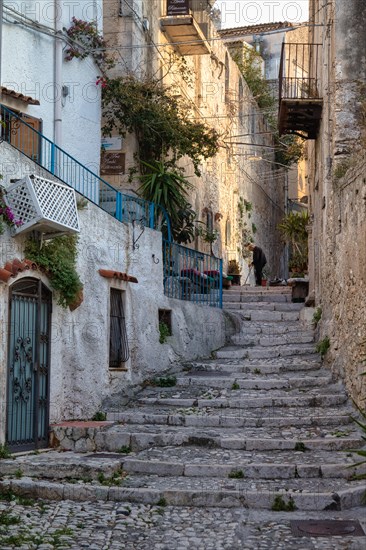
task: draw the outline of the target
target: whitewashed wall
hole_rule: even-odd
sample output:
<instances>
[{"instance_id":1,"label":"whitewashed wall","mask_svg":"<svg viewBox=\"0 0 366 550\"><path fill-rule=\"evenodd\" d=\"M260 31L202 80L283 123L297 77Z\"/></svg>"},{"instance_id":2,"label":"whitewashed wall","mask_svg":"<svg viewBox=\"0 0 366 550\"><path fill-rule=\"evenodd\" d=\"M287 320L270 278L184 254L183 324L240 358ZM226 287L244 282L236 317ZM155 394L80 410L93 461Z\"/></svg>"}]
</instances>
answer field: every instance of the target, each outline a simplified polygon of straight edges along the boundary
<instances>
[{"instance_id":1,"label":"whitewashed wall","mask_svg":"<svg viewBox=\"0 0 366 550\"><path fill-rule=\"evenodd\" d=\"M84 286L84 302L73 313L56 305L57 295L53 295L52 333L51 338L51 422L74 418L82 419L89 418L107 402L115 404L123 403L123 397L130 388L149 378L172 367L180 360L188 360L209 355L225 344L225 316L221 310L166 298L163 293L163 274L161 234L147 228L139 241L139 249L132 251L132 225L120 223L91 203L79 212L81 229L79 241L78 270ZM126 322L131 353L126 372L109 371L109 294L111 286L126 291ZM9 285L0 283L0 320L1 324L0 371L0 442L4 440L6 397L7 331ZM11 178L21 177L28 173L42 174L41 170L28 159L24 163L20 154L4 142L0 147L0 170L5 176L4 182L7 186ZM13 239L7 231L0 239L0 268L8 261L16 258L23 259L23 238L19 236ZM158 318L159 308L172 310L173 334L164 345L159 343ZM97 273L100 268L125 272L138 278L138 284L107 280ZM27 271L9 280L10 284L24 276L41 277L38 271ZM50 288L50 282L42 275L43 282ZM152 254L159 263L153 261ZM203 326L209 329L202 331Z\"/></svg>"},{"instance_id":2,"label":"whitewashed wall","mask_svg":"<svg viewBox=\"0 0 366 550\"><path fill-rule=\"evenodd\" d=\"M55 26L55 10L53 1L45 0L30 1L16 0L4 0L4 11L2 66L2 85L39 100L40 106L29 105L19 101L9 101L6 95L2 98L4 103L43 121L43 135L54 141L54 99L61 101L61 87L55 85L55 74L54 37L45 33L53 34ZM100 89L95 85L100 70L90 55L84 60L62 61L62 84L69 87L69 95L62 99L62 140L60 146L82 163L87 165L95 171L99 171L100 143ZM78 1L66 1L61 2L62 9L56 14L62 27L70 28L72 16L86 20L95 20L102 31L102 0ZM32 28L32 21L37 21L45 26L44 33ZM27 19L27 25L19 23L15 18L18 13ZM67 49L67 44L63 41L63 50ZM12 14L7 8L14 10L17 14Z\"/></svg>"}]
</instances>

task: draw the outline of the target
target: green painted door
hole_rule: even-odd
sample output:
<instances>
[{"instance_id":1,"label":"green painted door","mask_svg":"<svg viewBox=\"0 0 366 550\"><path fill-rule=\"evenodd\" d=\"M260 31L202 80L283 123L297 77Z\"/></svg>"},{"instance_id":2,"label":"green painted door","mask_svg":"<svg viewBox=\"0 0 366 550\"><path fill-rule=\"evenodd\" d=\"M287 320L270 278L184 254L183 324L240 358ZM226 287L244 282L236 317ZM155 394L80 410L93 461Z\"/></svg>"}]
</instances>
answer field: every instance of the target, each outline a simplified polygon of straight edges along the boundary
<instances>
[{"instance_id":1,"label":"green painted door","mask_svg":"<svg viewBox=\"0 0 366 550\"><path fill-rule=\"evenodd\" d=\"M12 451L41 448L48 446L49 402L50 340L52 294L41 281L30 278L25 278L13 284L10 290L9 339L8 360L7 401L7 444Z\"/></svg>"}]
</instances>

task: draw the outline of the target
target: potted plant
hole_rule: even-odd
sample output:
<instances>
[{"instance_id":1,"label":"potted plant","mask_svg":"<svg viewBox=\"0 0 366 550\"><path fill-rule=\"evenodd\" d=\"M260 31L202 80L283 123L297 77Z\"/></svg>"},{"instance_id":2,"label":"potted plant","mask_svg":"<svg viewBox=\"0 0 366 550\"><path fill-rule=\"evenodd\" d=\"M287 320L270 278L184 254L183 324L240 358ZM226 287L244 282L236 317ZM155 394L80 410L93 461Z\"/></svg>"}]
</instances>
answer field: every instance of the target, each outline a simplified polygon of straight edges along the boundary
<instances>
[{"instance_id":1,"label":"potted plant","mask_svg":"<svg viewBox=\"0 0 366 550\"><path fill-rule=\"evenodd\" d=\"M228 266L228 275L232 277L232 284L235 285L240 285L241 281L241 270L239 264L237 260L230 260Z\"/></svg>"},{"instance_id":2,"label":"potted plant","mask_svg":"<svg viewBox=\"0 0 366 550\"><path fill-rule=\"evenodd\" d=\"M261 282L262 286L266 287L267 286L267 282L270 276L270 273L271 271L268 265L267 265L263 268L262 275L262 280Z\"/></svg>"}]
</instances>

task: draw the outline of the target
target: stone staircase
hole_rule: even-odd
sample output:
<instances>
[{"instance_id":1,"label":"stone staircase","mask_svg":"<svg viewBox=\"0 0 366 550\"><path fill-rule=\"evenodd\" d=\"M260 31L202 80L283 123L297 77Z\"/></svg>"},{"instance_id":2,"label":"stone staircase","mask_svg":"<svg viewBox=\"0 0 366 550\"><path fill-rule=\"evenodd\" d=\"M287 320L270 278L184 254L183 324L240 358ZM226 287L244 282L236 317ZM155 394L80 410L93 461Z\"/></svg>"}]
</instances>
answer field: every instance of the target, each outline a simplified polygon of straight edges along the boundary
<instances>
[{"instance_id":1,"label":"stone staircase","mask_svg":"<svg viewBox=\"0 0 366 550\"><path fill-rule=\"evenodd\" d=\"M230 344L216 352L214 358L187 363L175 376L176 384L172 387L146 386L127 407L116 407L108 413L109 423L59 426L54 428L54 437L65 452L54 452L0 461L0 475L6 476L0 484L14 491L46 498L85 500L114 500L149 504L220 507L240 507L268 510L346 510L365 503L366 481L353 476L366 473L366 468L352 466L361 459L352 449L360 449L365 442L350 415L355 415L342 384L334 380L316 352L313 331L299 320L302 304L292 304L288 289L282 287L273 289L232 289L224 293L224 308L236 317L238 332L232 336ZM160 385L172 383L172 378L161 377ZM19 469L25 477L18 479L13 477Z\"/></svg>"}]
</instances>

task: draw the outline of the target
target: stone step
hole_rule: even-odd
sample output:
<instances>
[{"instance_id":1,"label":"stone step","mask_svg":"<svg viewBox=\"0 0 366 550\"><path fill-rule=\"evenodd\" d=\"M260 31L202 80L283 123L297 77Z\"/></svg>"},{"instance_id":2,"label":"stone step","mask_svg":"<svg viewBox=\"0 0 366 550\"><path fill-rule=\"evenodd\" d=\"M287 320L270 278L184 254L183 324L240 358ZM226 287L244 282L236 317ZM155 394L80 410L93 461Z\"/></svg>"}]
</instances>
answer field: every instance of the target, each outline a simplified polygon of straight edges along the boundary
<instances>
[{"instance_id":1,"label":"stone step","mask_svg":"<svg viewBox=\"0 0 366 550\"><path fill-rule=\"evenodd\" d=\"M316 353L315 344L282 344L284 345L262 347L264 346L241 347L243 346L227 346L217 351L215 356L219 359L242 359L246 358L251 359L257 359L283 357L309 354L311 355Z\"/></svg>"},{"instance_id":2,"label":"stone step","mask_svg":"<svg viewBox=\"0 0 366 550\"><path fill-rule=\"evenodd\" d=\"M346 463L340 464L332 463L331 456L327 459L331 461L322 466L322 461L306 464L295 464L288 462L283 457L283 462L279 464L257 462L253 464L238 460L223 464L219 463L193 463L189 461L185 462L180 459L169 462L164 456L164 460L144 460L138 457L127 457L123 462L123 470L128 473L167 476L174 476L197 477L202 478L206 477L227 478L232 479L236 473L238 478L249 479L277 480L284 479L312 479L341 478L349 480L358 475L365 475L366 467L352 467L352 464ZM353 465L357 458L355 454Z\"/></svg>"},{"instance_id":3,"label":"stone step","mask_svg":"<svg viewBox=\"0 0 366 550\"><path fill-rule=\"evenodd\" d=\"M274 336L298 334L300 336L305 335L314 334L314 330L303 324L299 321L287 322L263 322L251 321L246 318L245 312L239 311L241 312L235 312L235 316L240 322L240 330L236 333L239 335L246 336L259 335L269 337Z\"/></svg>"},{"instance_id":4,"label":"stone step","mask_svg":"<svg viewBox=\"0 0 366 550\"><path fill-rule=\"evenodd\" d=\"M180 409L176 410L169 408L144 407L146 408L122 411L112 411L108 413L108 420L125 424L157 424L167 426L214 427L236 428L245 427L243 428L263 427L272 428L313 427L328 428L328 432L335 436L349 432L349 424L352 422L349 409L335 409L329 408L326 412L322 409L315 409L310 415L308 409L289 410L287 416L283 415L283 409L271 409L271 415L267 416L265 411L261 417L249 410L237 415L230 411L220 414L215 410L201 410L194 408Z\"/></svg>"},{"instance_id":5,"label":"stone step","mask_svg":"<svg viewBox=\"0 0 366 550\"><path fill-rule=\"evenodd\" d=\"M245 347L252 346L261 346L265 347L292 344L299 344L314 343L314 334L312 331L304 332L301 334L294 332L281 335L270 334L266 335L261 334L257 335L246 335L244 329L241 333L233 335L230 339L233 344Z\"/></svg>"},{"instance_id":6,"label":"stone step","mask_svg":"<svg viewBox=\"0 0 366 550\"><path fill-rule=\"evenodd\" d=\"M248 321L261 322L265 323L270 322L277 323L282 322L286 323L291 322L298 322L300 319L300 311L297 310L293 311L271 311L245 310L240 308L233 305L234 306L229 308L225 305L224 310L234 314L240 314L243 323Z\"/></svg>"},{"instance_id":7,"label":"stone step","mask_svg":"<svg viewBox=\"0 0 366 550\"><path fill-rule=\"evenodd\" d=\"M331 453L324 451L286 451L257 452L253 460L253 454L247 451L233 450L229 453L222 449L207 449L200 447L179 448L173 447L147 449L137 453L127 450L123 453L99 453L47 452L35 457L30 455L2 460L0 464L0 477L10 476L71 481L76 482L80 481L89 482L100 480L110 480L118 476L122 472L165 476L210 477L233 478L233 472L242 472L236 477L243 479L275 479L342 478L351 479L366 472L366 466L356 467L359 457L356 453Z\"/></svg>"},{"instance_id":8,"label":"stone step","mask_svg":"<svg viewBox=\"0 0 366 550\"><path fill-rule=\"evenodd\" d=\"M332 382L332 375L313 377L308 376L284 378L264 378L260 376L250 379L238 376L234 374L224 373L214 377L211 372L211 376L203 376L201 371L201 376L192 374L177 378L177 384L176 388L192 386L193 385L203 387L227 389L232 389L233 385L238 385L238 389L257 389L264 390L294 388L302 388L318 386L323 387Z\"/></svg>"},{"instance_id":9,"label":"stone step","mask_svg":"<svg viewBox=\"0 0 366 550\"><path fill-rule=\"evenodd\" d=\"M108 486L81 482L77 484L35 480L29 478L0 481L0 491L33 498L47 499L97 502L97 501L128 502L156 505L207 507L260 509L269 510L276 506L288 511L300 510L309 511L332 510L348 510L362 505L366 487L366 483L346 481L342 479L326 479L306 480L302 479L282 480L262 480L257 482L253 480L205 478L199 480L194 477L169 477L133 475L123 480L122 486Z\"/></svg>"},{"instance_id":10,"label":"stone step","mask_svg":"<svg viewBox=\"0 0 366 550\"><path fill-rule=\"evenodd\" d=\"M309 372L317 372L321 369L325 373L327 369L322 369L322 365L317 355L316 360L302 363L302 362L297 363L291 362L287 365L283 363L269 364L256 361L252 363L245 361L222 360L219 362L214 361L208 362L197 362L189 365L189 373L198 373L202 372L206 373L215 372L229 372L232 374L248 374L250 373L266 375L287 373L289 375L294 372L300 375L305 375Z\"/></svg>"},{"instance_id":11,"label":"stone step","mask_svg":"<svg viewBox=\"0 0 366 550\"><path fill-rule=\"evenodd\" d=\"M229 302L239 302L249 304L255 304L255 306L264 303L269 303L273 304L277 303L291 303L291 294L285 293L281 294L265 293L259 294L255 294L241 293L233 291L229 293L223 293L223 303L225 304Z\"/></svg>"},{"instance_id":12,"label":"stone step","mask_svg":"<svg viewBox=\"0 0 366 550\"><path fill-rule=\"evenodd\" d=\"M223 302L223 310L240 310L248 314L258 312L298 312L305 307L303 303L269 302L248 303L242 302L226 301L228 302Z\"/></svg>"},{"instance_id":13,"label":"stone step","mask_svg":"<svg viewBox=\"0 0 366 550\"><path fill-rule=\"evenodd\" d=\"M276 397L267 396L255 397L251 396L243 397L221 398L201 399L153 397L143 397L138 400L137 404L142 405L169 406L186 408L187 407L221 409L240 409L243 415L247 409L264 409L263 414L266 415L265 408L271 409L279 407L292 407L307 408L319 407L324 408L342 405L347 402L347 397L345 393L331 394L319 393L311 396L298 395L294 396L283 395Z\"/></svg>"},{"instance_id":14,"label":"stone step","mask_svg":"<svg viewBox=\"0 0 366 550\"><path fill-rule=\"evenodd\" d=\"M225 427L198 429L192 427L151 425L146 424L137 426L127 425L116 425L81 437L80 431L64 430L59 427L53 428L54 435L62 449L79 452L91 450L100 451L117 452L124 447L136 452L152 447L181 446L200 446L208 448L237 449L251 451L292 450L300 449L337 451L361 448L364 443L357 431L350 429L348 436L336 437L328 432L313 428L304 429L300 427L292 428L290 433L286 430L271 428L270 432L265 428L248 428L242 429Z\"/></svg>"}]
</instances>

